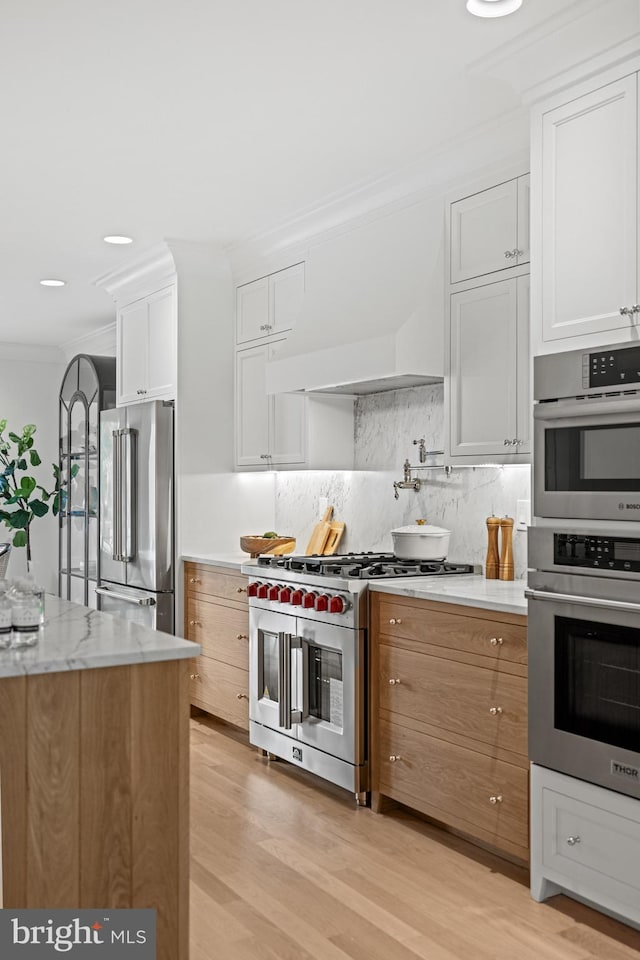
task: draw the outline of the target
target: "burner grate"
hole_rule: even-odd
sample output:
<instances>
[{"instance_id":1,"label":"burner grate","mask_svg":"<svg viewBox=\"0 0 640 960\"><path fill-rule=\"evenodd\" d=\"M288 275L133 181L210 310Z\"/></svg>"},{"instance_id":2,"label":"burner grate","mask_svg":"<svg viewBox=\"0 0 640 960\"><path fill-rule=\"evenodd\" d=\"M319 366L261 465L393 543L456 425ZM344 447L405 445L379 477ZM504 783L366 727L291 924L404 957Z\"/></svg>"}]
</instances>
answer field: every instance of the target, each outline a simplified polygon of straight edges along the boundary
<instances>
[{"instance_id":1,"label":"burner grate","mask_svg":"<svg viewBox=\"0 0 640 960\"><path fill-rule=\"evenodd\" d=\"M366 580L403 577L412 577L472 573L476 571L472 565L438 561L403 560L390 553L365 552L365 553L325 556L321 555L305 556L300 555L280 557L260 556L257 563L261 566L301 573Z\"/></svg>"}]
</instances>

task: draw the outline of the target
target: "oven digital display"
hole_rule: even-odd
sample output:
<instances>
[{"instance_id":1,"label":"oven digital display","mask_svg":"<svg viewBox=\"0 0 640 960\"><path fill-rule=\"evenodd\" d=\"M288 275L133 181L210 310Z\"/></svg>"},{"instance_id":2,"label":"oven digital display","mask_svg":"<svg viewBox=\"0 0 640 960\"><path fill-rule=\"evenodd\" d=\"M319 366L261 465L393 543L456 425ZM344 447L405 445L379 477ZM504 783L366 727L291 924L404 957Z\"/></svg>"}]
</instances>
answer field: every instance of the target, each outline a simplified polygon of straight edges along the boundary
<instances>
[{"instance_id":1,"label":"oven digital display","mask_svg":"<svg viewBox=\"0 0 640 960\"><path fill-rule=\"evenodd\" d=\"M584 536L569 534L554 534L554 563L558 565L617 570L632 572L640 572L640 539L630 538L613 538Z\"/></svg>"},{"instance_id":2,"label":"oven digital display","mask_svg":"<svg viewBox=\"0 0 640 960\"><path fill-rule=\"evenodd\" d=\"M622 387L640 382L640 345L623 349L589 354L589 387L602 387L616 385Z\"/></svg>"}]
</instances>

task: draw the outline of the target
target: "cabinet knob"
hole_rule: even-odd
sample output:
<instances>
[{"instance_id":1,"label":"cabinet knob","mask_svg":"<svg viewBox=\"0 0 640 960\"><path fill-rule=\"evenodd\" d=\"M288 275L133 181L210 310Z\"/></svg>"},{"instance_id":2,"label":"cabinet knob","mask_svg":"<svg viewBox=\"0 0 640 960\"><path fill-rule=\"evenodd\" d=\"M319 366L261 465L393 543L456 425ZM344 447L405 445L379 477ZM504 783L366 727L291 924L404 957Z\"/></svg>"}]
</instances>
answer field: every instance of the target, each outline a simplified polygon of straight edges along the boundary
<instances>
[{"instance_id":1,"label":"cabinet knob","mask_svg":"<svg viewBox=\"0 0 640 960\"><path fill-rule=\"evenodd\" d=\"M503 798L502 795L493 795L489 797L489 802L493 805L495 805L503 802Z\"/></svg>"},{"instance_id":2,"label":"cabinet knob","mask_svg":"<svg viewBox=\"0 0 640 960\"><path fill-rule=\"evenodd\" d=\"M264 331L268 331L272 329L272 325L268 324L264 324L260 325L260 330Z\"/></svg>"},{"instance_id":3,"label":"cabinet knob","mask_svg":"<svg viewBox=\"0 0 640 960\"><path fill-rule=\"evenodd\" d=\"M640 304L635 304L637 305L633 305L632 309L634 313L639 313L640 311Z\"/></svg>"},{"instance_id":4,"label":"cabinet knob","mask_svg":"<svg viewBox=\"0 0 640 960\"><path fill-rule=\"evenodd\" d=\"M401 756L399 755L390 755L389 757L389 761L393 763L401 760Z\"/></svg>"},{"instance_id":5,"label":"cabinet knob","mask_svg":"<svg viewBox=\"0 0 640 960\"><path fill-rule=\"evenodd\" d=\"M246 588L238 587L235 592L239 594L246 593Z\"/></svg>"},{"instance_id":6,"label":"cabinet knob","mask_svg":"<svg viewBox=\"0 0 640 960\"><path fill-rule=\"evenodd\" d=\"M524 251L516 248L513 252L514 257L519 257L524 255Z\"/></svg>"},{"instance_id":7,"label":"cabinet knob","mask_svg":"<svg viewBox=\"0 0 640 960\"><path fill-rule=\"evenodd\" d=\"M201 626L201 622L197 620L190 620L189 623L192 626Z\"/></svg>"},{"instance_id":8,"label":"cabinet knob","mask_svg":"<svg viewBox=\"0 0 640 960\"><path fill-rule=\"evenodd\" d=\"M236 639L239 640L247 640L249 639L248 635L247 635L240 633L236 635Z\"/></svg>"},{"instance_id":9,"label":"cabinet knob","mask_svg":"<svg viewBox=\"0 0 640 960\"><path fill-rule=\"evenodd\" d=\"M390 625L402 624L402 620L398 617L399 618L392 618L388 621Z\"/></svg>"},{"instance_id":10,"label":"cabinet knob","mask_svg":"<svg viewBox=\"0 0 640 960\"><path fill-rule=\"evenodd\" d=\"M492 637L490 640L490 644L495 647L503 644L503 638L499 637Z\"/></svg>"},{"instance_id":11,"label":"cabinet knob","mask_svg":"<svg viewBox=\"0 0 640 960\"><path fill-rule=\"evenodd\" d=\"M514 257L514 253L512 250L508 250L504 252L504 256L506 259L510 259Z\"/></svg>"},{"instance_id":12,"label":"cabinet knob","mask_svg":"<svg viewBox=\"0 0 640 960\"><path fill-rule=\"evenodd\" d=\"M509 439L505 439L503 443L503 445L512 445L513 441Z\"/></svg>"},{"instance_id":13,"label":"cabinet knob","mask_svg":"<svg viewBox=\"0 0 640 960\"><path fill-rule=\"evenodd\" d=\"M190 583L199 583L201 582L199 578L195 577L191 577L190 579Z\"/></svg>"},{"instance_id":14,"label":"cabinet knob","mask_svg":"<svg viewBox=\"0 0 640 960\"><path fill-rule=\"evenodd\" d=\"M266 453L264 453L259 455L261 460L262 459L266 460L270 459L270 454Z\"/></svg>"},{"instance_id":15,"label":"cabinet knob","mask_svg":"<svg viewBox=\"0 0 640 960\"><path fill-rule=\"evenodd\" d=\"M242 693L238 693L236 696L238 700L242 700L244 699L248 700L249 698L247 694Z\"/></svg>"},{"instance_id":16,"label":"cabinet knob","mask_svg":"<svg viewBox=\"0 0 640 960\"><path fill-rule=\"evenodd\" d=\"M399 678L390 678L389 681L389 685L397 685L401 683L401 679Z\"/></svg>"},{"instance_id":17,"label":"cabinet knob","mask_svg":"<svg viewBox=\"0 0 640 960\"><path fill-rule=\"evenodd\" d=\"M200 675L196 673L195 674L191 674L190 677L191 680L198 680L200 679Z\"/></svg>"},{"instance_id":18,"label":"cabinet knob","mask_svg":"<svg viewBox=\"0 0 640 960\"><path fill-rule=\"evenodd\" d=\"M566 841L569 845L573 846L581 842L581 839L579 835L577 836L569 836Z\"/></svg>"},{"instance_id":19,"label":"cabinet knob","mask_svg":"<svg viewBox=\"0 0 640 960\"><path fill-rule=\"evenodd\" d=\"M489 708L489 713L494 716L501 715L503 712L503 708L499 706L491 706L493 707Z\"/></svg>"},{"instance_id":20,"label":"cabinet knob","mask_svg":"<svg viewBox=\"0 0 640 960\"><path fill-rule=\"evenodd\" d=\"M624 316L624 315L628 315L631 316L636 310L635 306L627 307L626 306L619 309L619 313Z\"/></svg>"}]
</instances>

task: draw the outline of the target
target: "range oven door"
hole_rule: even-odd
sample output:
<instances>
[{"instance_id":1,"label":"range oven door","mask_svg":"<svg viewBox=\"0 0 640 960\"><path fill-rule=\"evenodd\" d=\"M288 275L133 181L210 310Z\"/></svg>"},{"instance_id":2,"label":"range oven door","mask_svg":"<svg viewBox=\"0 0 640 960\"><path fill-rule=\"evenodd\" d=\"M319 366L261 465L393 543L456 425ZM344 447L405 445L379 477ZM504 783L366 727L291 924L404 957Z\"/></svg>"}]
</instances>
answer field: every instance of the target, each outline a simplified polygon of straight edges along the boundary
<instances>
[{"instance_id":1,"label":"range oven door","mask_svg":"<svg viewBox=\"0 0 640 960\"><path fill-rule=\"evenodd\" d=\"M292 720L293 702L297 702L297 692L291 679L291 641L296 629L296 617L252 607L250 613L250 719L271 729L286 733L290 736L296 736Z\"/></svg>"},{"instance_id":2,"label":"range oven door","mask_svg":"<svg viewBox=\"0 0 640 960\"><path fill-rule=\"evenodd\" d=\"M529 754L532 762L640 799L640 605L636 583L584 577L536 574L528 595L529 701Z\"/></svg>"},{"instance_id":3,"label":"range oven door","mask_svg":"<svg viewBox=\"0 0 640 960\"><path fill-rule=\"evenodd\" d=\"M620 397L603 399L561 400L550 403L537 403L534 412L534 516L597 520L640 520L640 396Z\"/></svg>"}]
</instances>

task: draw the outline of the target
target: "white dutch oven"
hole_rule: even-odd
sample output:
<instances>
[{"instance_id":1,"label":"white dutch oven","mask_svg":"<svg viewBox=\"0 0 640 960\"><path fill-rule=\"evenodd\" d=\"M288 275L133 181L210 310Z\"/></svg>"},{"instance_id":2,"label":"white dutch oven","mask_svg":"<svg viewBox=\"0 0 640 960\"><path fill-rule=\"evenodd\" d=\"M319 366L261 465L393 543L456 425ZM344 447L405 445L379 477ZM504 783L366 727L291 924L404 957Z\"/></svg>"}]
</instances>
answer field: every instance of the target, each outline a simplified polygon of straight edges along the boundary
<instances>
[{"instance_id":1,"label":"white dutch oven","mask_svg":"<svg viewBox=\"0 0 640 960\"><path fill-rule=\"evenodd\" d=\"M401 527L391 531L394 545L394 552L397 557L402 559L431 560L440 560L446 558L448 551L451 531L437 526L427 524L423 521L417 521L412 525Z\"/></svg>"}]
</instances>

